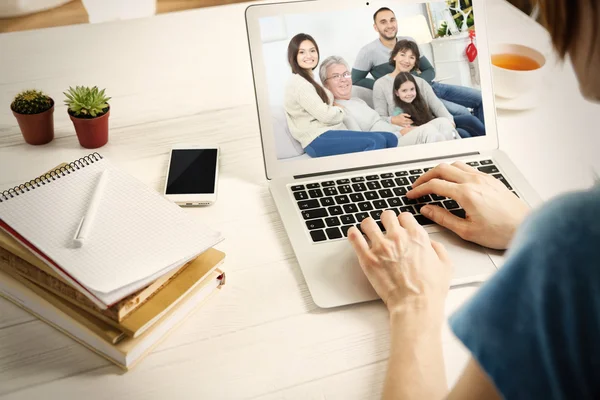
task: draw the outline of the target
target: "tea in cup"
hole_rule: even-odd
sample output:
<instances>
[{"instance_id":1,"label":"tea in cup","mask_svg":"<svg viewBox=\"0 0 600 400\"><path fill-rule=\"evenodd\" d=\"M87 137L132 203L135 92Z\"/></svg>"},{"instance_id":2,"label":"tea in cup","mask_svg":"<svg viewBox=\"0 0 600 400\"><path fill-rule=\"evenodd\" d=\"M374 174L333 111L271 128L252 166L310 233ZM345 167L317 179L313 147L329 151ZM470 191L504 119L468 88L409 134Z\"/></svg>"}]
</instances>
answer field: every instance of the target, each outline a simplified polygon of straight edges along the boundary
<instances>
[{"instance_id":1,"label":"tea in cup","mask_svg":"<svg viewBox=\"0 0 600 400\"><path fill-rule=\"evenodd\" d=\"M491 54L494 91L496 95L502 97L510 99L534 90L541 84L546 63L546 57L540 52L530 47L516 44L498 44L493 46Z\"/></svg>"}]
</instances>

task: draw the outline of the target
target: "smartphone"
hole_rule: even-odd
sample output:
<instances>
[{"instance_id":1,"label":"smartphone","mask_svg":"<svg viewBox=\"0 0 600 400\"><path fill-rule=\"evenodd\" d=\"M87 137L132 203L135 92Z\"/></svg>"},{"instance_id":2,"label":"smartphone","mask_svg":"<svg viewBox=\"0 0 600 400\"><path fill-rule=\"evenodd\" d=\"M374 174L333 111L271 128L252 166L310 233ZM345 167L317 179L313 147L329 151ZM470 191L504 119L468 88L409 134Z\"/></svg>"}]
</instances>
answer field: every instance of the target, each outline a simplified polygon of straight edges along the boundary
<instances>
[{"instance_id":1,"label":"smartphone","mask_svg":"<svg viewBox=\"0 0 600 400\"><path fill-rule=\"evenodd\" d=\"M179 205L184 206L195 206L210 205L216 201L217 193L219 154L219 148L215 146L188 146L181 145L172 147L170 154L164 192L165 197Z\"/></svg>"}]
</instances>

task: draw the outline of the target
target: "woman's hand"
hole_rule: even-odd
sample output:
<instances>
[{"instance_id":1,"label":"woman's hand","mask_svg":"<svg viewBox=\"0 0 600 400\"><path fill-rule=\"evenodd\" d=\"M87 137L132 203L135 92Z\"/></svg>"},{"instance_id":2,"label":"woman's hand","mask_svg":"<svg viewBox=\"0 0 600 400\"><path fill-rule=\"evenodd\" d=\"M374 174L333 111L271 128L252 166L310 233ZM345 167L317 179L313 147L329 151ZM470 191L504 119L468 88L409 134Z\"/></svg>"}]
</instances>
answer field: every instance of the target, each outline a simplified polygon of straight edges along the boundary
<instances>
[{"instance_id":1,"label":"woman's hand","mask_svg":"<svg viewBox=\"0 0 600 400\"><path fill-rule=\"evenodd\" d=\"M400 130L400 132L403 136L409 133L416 128L414 127L407 127L405 128Z\"/></svg>"},{"instance_id":2,"label":"woman's hand","mask_svg":"<svg viewBox=\"0 0 600 400\"><path fill-rule=\"evenodd\" d=\"M396 125L403 127L407 127L412 125L414 123L413 122L410 115L405 113L402 113L402 114L392 117L391 122Z\"/></svg>"},{"instance_id":3,"label":"woman's hand","mask_svg":"<svg viewBox=\"0 0 600 400\"><path fill-rule=\"evenodd\" d=\"M460 204L466 213L466 219L457 217L445 209L429 205L422 208L421 213L434 222L451 230L464 239L494 249L506 249L520 224L530 210L526 203L509 191L504 184L494 177L479 171L461 162L456 162L451 165L442 164L424 174L414 182L412 190L407 193L407 198L414 199L430 194L435 194L451 198Z\"/></svg>"},{"instance_id":4,"label":"woman's hand","mask_svg":"<svg viewBox=\"0 0 600 400\"><path fill-rule=\"evenodd\" d=\"M451 262L443 245L431 240L424 229L415 219L411 213L401 213L397 218L393 211L387 210L381 214L381 221L388 232L384 235L377 224L371 217L362 221L361 228L367 237L369 243L355 226L348 231L348 238L358 256L359 262L365 274L376 291L391 312L409 307L427 308L438 311L442 310L449 287L452 271Z\"/></svg>"}]
</instances>

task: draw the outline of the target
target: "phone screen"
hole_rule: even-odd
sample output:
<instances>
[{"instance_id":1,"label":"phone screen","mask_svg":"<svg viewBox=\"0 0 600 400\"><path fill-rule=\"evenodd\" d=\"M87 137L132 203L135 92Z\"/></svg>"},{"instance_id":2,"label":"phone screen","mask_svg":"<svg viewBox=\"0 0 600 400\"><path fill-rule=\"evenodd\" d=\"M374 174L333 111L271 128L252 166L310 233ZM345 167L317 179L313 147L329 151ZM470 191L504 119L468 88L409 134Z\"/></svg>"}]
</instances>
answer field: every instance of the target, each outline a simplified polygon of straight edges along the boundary
<instances>
[{"instance_id":1,"label":"phone screen","mask_svg":"<svg viewBox=\"0 0 600 400\"><path fill-rule=\"evenodd\" d=\"M210 194L214 193L215 187L217 160L217 149L177 149L172 151L166 188L166 194L170 195L187 194Z\"/></svg>"}]
</instances>

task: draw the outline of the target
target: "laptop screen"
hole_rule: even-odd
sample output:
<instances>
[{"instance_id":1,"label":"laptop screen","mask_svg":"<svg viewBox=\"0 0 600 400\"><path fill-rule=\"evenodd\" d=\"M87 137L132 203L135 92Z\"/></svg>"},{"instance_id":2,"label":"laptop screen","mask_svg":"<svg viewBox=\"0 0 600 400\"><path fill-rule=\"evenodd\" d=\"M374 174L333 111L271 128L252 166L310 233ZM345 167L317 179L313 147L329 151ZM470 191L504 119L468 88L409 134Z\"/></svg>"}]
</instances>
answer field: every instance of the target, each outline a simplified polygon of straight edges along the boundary
<instances>
[{"instance_id":1,"label":"laptop screen","mask_svg":"<svg viewBox=\"0 0 600 400\"><path fill-rule=\"evenodd\" d=\"M413 146L423 147L442 142L472 140L486 135L475 32L475 11L470 0L460 0L449 7L446 2L416 3L392 2L390 6L348 8L333 10L271 15L259 18L262 64L268 97L276 159L282 161L333 157L366 151Z\"/></svg>"}]
</instances>

